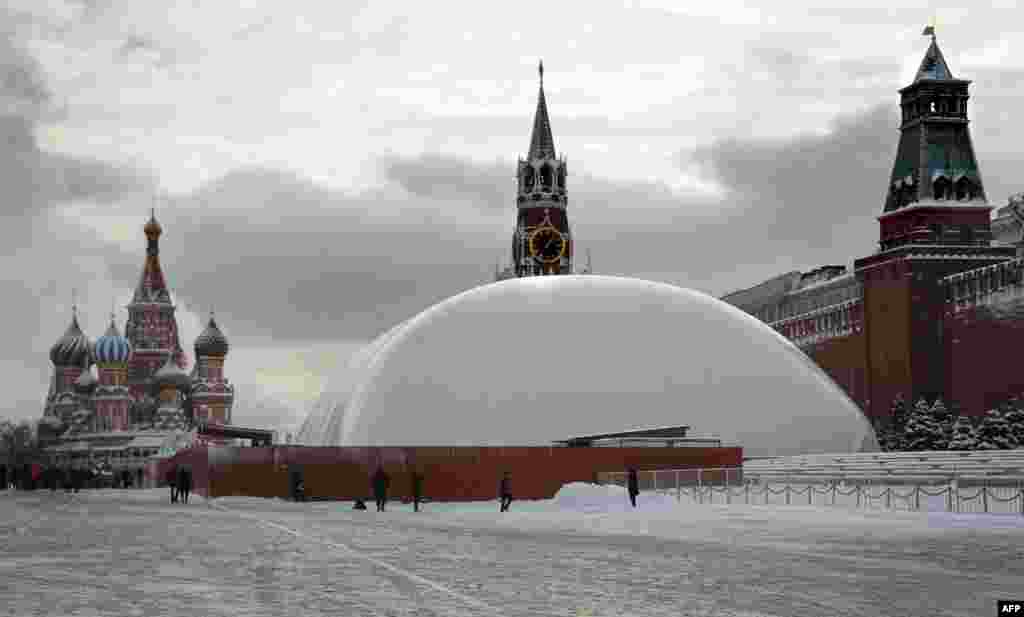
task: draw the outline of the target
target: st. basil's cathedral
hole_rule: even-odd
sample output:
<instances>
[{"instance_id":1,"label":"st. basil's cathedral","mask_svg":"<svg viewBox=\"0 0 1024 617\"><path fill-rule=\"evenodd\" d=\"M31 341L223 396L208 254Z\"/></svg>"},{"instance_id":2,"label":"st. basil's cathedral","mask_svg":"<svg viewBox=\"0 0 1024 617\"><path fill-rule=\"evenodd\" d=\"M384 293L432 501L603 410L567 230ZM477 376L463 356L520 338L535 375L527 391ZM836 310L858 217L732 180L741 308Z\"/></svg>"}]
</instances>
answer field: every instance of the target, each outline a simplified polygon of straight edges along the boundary
<instances>
[{"instance_id":1,"label":"st. basil's cathedral","mask_svg":"<svg viewBox=\"0 0 1024 617\"><path fill-rule=\"evenodd\" d=\"M142 478L141 469L146 461L169 442L203 424L230 425L235 394L234 386L224 377L224 364L230 345L211 313L205 329L194 342L195 362L191 372L186 372L187 358L181 345L175 310L160 261L159 242L163 230L153 214L143 228L147 243L145 263L130 303L123 336L112 313L107 331L94 342L81 330L75 306L67 330L50 349L50 358L54 368L39 430L41 440L55 445L50 449L71 458L90 457L92 463L110 463L111 455L123 470L130 459L134 464L128 466Z\"/></svg>"}]
</instances>

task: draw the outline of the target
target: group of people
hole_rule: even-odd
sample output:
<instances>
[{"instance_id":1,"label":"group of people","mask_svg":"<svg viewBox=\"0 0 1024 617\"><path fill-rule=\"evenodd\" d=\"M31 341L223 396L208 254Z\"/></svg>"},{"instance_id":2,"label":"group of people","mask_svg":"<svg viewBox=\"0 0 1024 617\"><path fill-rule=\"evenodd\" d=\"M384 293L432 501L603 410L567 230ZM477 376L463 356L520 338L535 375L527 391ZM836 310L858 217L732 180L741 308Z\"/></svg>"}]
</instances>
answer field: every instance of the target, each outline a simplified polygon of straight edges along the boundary
<instances>
[{"instance_id":1,"label":"group of people","mask_svg":"<svg viewBox=\"0 0 1024 617\"><path fill-rule=\"evenodd\" d=\"M378 467L372 478L372 483L377 512L385 512L387 501L387 494L390 483L390 476L386 473L382 467ZM410 481L413 507L415 512L418 512L422 499L423 475L415 470L410 473ZM365 505L361 500L357 500L356 505L356 509L366 509Z\"/></svg>"},{"instance_id":2,"label":"group of people","mask_svg":"<svg viewBox=\"0 0 1024 617\"><path fill-rule=\"evenodd\" d=\"M390 485L390 476L379 466L372 477L372 484L377 512L385 512L388 500L388 489ZM423 496L423 489L424 475L417 471L412 471L410 475L411 494L414 511L418 513ZM507 512L513 499L512 494L510 473L505 471L499 485L500 512ZM358 510L367 510L364 500L356 499L353 509Z\"/></svg>"},{"instance_id":3,"label":"group of people","mask_svg":"<svg viewBox=\"0 0 1024 617\"><path fill-rule=\"evenodd\" d=\"M188 502L192 487L192 476L191 471L183 467L168 469L167 476L167 482L170 488L171 503L176 503L181 502L187 504Z\"/></svg>"}]
</instances>

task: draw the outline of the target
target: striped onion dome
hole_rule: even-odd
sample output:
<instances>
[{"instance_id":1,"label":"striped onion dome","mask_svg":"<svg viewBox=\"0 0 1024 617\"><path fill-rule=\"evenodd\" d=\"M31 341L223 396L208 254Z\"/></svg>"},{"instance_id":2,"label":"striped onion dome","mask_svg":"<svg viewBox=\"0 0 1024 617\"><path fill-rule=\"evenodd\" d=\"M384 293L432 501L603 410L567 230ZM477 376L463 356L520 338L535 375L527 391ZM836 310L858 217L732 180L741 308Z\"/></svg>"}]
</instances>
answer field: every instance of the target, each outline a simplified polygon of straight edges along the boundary
<instances>
[{"instance_id":1,"label":"striped onion dome","mask_svg":"<svg viewBox=\"0 0 1024 617\"><path fill-rule=\"evenodd\" d=\"M172 385L180 389L185 388L191 385L191 377L173 362L173 356L169 354L167 360L164 365L153 374L153 382L159 385Z\"/></svg>"},{"instance_id":2,"label":"striped onion dome","mask_svg":"<svg viewBox=\"0 0 1024 617\"><path fill-rule=\"evenodd\" d=\"M115 323L113 315L112 314L110 324L104 335L97 339L94 349L94 356L97 363L102 364L123 364L128 362L132 352L132 347L130 342L120 334Z\"/></svg>"},{"instance_id":3,"label":"striped onion dome","mask_svg":"<svg viewBox=\"0 0 1024 617\"><path fill-rule=\"evenodd\" d=\"M228 353L229 347L228 341L216 323L213 314L211 313L207 326L194 343L194 349L197 357L204 356L224 356Z\"/></svg>"},{"instance_id":4,"label":"striped onion dome","mask_svg":"<svg viewBox=\"0 0 1024 617\"><path fill-rule=\"evenodd\" d=\"M77 318L77 311L73 309L73 318L65 333L50 349L50 360L56 366L87 366L91 363L92 355L92 344L80 328Z\"/></svg>"}]
</instances>

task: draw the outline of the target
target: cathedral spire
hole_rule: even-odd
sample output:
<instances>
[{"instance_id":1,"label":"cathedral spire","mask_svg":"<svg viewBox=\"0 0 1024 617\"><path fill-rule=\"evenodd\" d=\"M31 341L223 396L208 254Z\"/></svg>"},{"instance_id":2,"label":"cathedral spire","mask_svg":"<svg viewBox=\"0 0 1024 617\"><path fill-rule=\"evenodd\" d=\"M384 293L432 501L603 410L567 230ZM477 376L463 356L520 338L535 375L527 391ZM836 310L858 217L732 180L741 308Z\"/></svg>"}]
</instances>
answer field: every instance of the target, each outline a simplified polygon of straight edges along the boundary
<instances>
[{"instance_id":1,"label":"cathedral spire","mask_svg":"<svg viewBox=\"0 0 1024 617\"><path fill-rule=\"evenodd\" d=\"M162 233L162 228L155 217L155 209L151 209L151 216L148 222L144 225L143 230L147 240L147 253L143 270L133 296L132 303L160 302L170 304L170 298L159 259L159 239Z\"/></svg>"},{"instance_id":2,"label":"cathedral spire","mask_svg":"<svg viewBox=\"0 0 1024 617\"><path fill-rule=\"evenodd\" d=\"M530 159L555 158L556 156L543 86L543 64L541 60L538 67L539 77L539 93L528 157Z\"/></svg>"}]
</instances>

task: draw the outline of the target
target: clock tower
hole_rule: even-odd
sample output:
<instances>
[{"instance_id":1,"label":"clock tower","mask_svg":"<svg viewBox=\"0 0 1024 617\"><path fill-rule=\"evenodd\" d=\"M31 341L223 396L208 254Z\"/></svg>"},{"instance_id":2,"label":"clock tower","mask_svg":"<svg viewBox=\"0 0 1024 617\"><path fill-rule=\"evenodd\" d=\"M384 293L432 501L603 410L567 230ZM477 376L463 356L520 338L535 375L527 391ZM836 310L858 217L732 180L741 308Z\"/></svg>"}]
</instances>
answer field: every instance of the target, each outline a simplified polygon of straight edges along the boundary
<instances>
[{"instance_id":1,"label":"clock tower","mask_svg":"<svg viewBox=\"0 0 1024 617\"><path fill-rule=\"evenodd\" d=\"M555 150L543 86L543 62L539 66L540 88L529 150L525 159L519 159L517 169L517 219L513 237L513 265L509 276L518 277L540 275L569 274L573 272L573 244L567 216L566 162L564 158L558 158Z\"/></svg>"}]
</instances>

